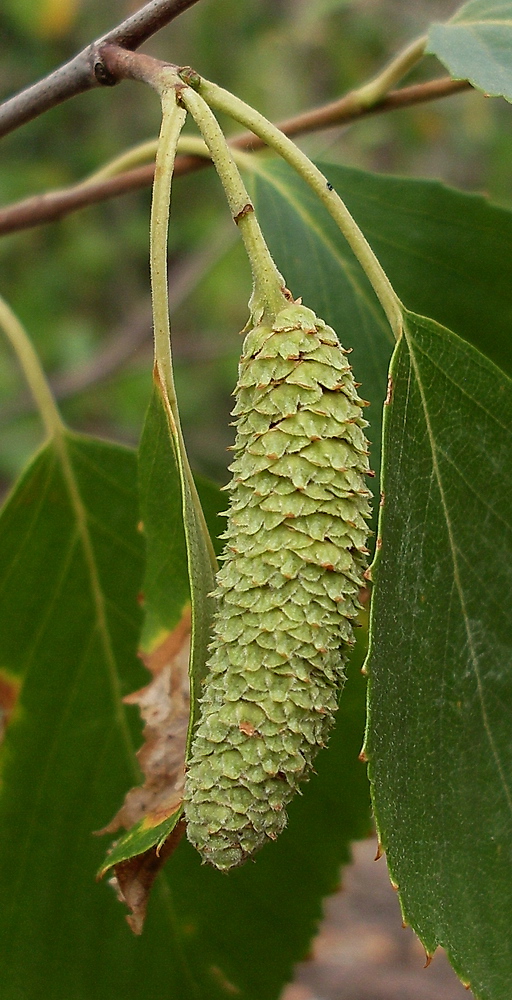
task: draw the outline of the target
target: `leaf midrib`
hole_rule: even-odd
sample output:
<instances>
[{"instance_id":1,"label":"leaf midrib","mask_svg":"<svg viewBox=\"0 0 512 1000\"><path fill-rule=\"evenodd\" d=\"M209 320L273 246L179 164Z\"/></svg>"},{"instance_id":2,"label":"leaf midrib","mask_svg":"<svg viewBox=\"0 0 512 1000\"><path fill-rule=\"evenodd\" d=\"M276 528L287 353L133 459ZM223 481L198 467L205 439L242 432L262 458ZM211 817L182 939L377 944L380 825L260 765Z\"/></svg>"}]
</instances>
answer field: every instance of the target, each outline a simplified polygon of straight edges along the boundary
<instances>
[{"instance_id":1,"label":"leaf midrib","mask_svg":"<svg viewBox=\"0 0 512 1000\"><path fill-rule=\"evenodd\" d=\"M106 609L106 601L103 592L95 559L94 549L89 529L87 511L81 495L75 474L69 446L70 438L67 431L55 434L54 440L56 452L59 459L71 507L75 515L77 531L90 583L90 588L96 619L98 631L106 665L114 709L114 717L122 737L135 781L139 781L139 775L135 760L135 753L122 702L122 695L115 657L113 651Z\"/></svg>"},{"instance_id":2,"label":"leaf midrib","mask_svg":"<svg viewBox=\"0 0 512 1000\"><path fill-rule=\"evenodd\" d=\"M453 29L461 28L467 30L468 26L474 31L477 27L482 25L486 26L489 25L494 26L496 25L501 26L505 25L507 27L512 28L512 18L506 19L494 19L480 18L482 19L468 20L460 20L449 22L443 26Z\"/></svg>"}]
</instances>

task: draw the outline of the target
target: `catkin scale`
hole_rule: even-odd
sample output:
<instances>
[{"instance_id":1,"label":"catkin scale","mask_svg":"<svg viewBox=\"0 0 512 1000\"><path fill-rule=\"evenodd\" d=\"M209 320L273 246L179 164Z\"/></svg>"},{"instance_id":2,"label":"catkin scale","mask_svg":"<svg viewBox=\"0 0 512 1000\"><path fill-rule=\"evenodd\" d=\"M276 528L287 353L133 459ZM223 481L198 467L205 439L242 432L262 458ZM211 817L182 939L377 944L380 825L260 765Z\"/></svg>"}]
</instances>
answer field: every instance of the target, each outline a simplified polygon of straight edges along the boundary
<instances>
[{"instance_id":1,"label":"catkin scale","mask_svg":"<svg viewBox=\"0 0 512 1000\"><path fill-rule=\"evenodd\" d=\"M315 753L326 743L344 678L344 666L353 641L353 625L366 562L370 494L363 478L369 472L362 406L350 366L334 332L299 302L286 305L270 325L261 323L248 332L243 345L234 411L236 434L233 463L225 549L214 596L217 601L208 671L201 700L201 716L192 743L185 789L185 807L188 837L205 860L223 870L238 865L269 839L275 839L286 823L286 805L310 770Z\"/></svg>"}]
</instances>

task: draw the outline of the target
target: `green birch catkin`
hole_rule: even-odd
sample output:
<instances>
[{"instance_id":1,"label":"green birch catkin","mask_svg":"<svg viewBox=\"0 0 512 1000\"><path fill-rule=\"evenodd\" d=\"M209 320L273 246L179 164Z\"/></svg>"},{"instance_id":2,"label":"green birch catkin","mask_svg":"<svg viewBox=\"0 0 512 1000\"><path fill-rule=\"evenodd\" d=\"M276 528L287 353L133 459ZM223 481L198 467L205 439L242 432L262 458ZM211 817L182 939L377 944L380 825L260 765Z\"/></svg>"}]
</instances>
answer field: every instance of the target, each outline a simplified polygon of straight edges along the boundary
<instances>
[{"instance_id":1,"label":"green birch catkin","mask_svg":"<svg viewBox=\"0 0 512 1000\"><path fill-rule=\"evenodd\" d=\"M284 306L271 326L262 322L248 332L243 346L234 412L237 427L230 490L231 496L223 564L217 576L214 634L199 723L192 744L185 793L188 836L206 861L223 870L240 864L269 838L274 840L286 824L286 806L309 770L317 750L326 744L353 639L353 626L365 565L370 495L363 477L369 473L365 420L350 366L333 330L298 302L289 304Z\"/></svg>"}]
</instances>

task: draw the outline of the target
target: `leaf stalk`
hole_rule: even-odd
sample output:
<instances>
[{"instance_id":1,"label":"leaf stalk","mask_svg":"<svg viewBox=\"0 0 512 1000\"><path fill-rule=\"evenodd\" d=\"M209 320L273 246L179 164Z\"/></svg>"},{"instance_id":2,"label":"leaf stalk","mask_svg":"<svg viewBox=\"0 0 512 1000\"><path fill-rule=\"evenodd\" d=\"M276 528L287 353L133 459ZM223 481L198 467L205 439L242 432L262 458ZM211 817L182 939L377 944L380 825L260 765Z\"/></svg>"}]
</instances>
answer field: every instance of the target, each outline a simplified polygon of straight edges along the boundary
<instances>
[{"instance_id":1,"label":"leaf stalk","mask_svg":"<svg viewBox=\"0 0 512 1000\"><path fill-rule=\"evenodd\" d=\"M384 97L394 85L400 81L424 56L428 37L424 35L412 42L394 57L375 78L353 92L352 96L355 104L360 108L370 108Z\"/></svg>"},{"instance_id":2,"label":"leaf stalk","mask_svg":"<svg viewBox=\"0 0 512 1000\"><path fill-rule=\"evenodd\" d=\"M33 345L23 326L8 304L0 296L0 325L3 329L15 352L31 392L49 438L60 438L65 430L65 427L38 357Z\"/></svg>"},{"instance_id":3,"label":"leaf stalk","mask_svg":"<svg viewBox=\"0 0 512 1000\"><path fill-rule=\"evenodd\" d=\"M168 261L167 248L170 207L170 191L178 141L186 116L186 109L178 105L174 73L167 68L162 73L159 84L162 106L162 122L156 158L150 225L150 264L154 333L155 381L163 391L163 400L172 429L176 447L176 457L183 489L184 521L186 525L186 483L206 544L212 567L216 570L216 559L188 460L181 426L173 376L168 293Z\"/></svg>"}]
</instances>

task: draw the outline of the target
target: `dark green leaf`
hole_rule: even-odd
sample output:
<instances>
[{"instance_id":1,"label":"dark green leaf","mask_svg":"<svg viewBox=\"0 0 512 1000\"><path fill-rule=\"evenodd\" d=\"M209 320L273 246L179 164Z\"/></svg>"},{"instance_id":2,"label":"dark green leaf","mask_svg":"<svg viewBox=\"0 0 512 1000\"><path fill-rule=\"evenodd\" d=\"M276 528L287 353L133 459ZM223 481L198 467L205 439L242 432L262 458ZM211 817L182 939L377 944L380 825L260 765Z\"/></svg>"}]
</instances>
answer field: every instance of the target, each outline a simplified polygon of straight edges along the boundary
<instances>
[{"instance_id":1,"label":"dark green leaf","mask_svg":"<svg viewBox=\"0 0 512 1000\"><path fill-rule=\"evenodd\" d=\"M512 0L469 0L447 23L434 23L429 30L427 51L436 55L455 79L466 79L489 96L502 96L512 102Z\"/></svg>"},{"instance_id":2,"label":"dark green leaf","mask_svg":"<svg viewBox=\"0 0 512 1000\"><path fill-rule=\"evenodd\" d=\"M145 673L134 655L140 618L136 597L141 582L141 534L136 530L135 457L125 449L69 436L68 449L78 496L87 515L87 546L78 529L76 511L54 446L47 446L24 475L0 517L0 543L2 548L0 642L2 666L22 684L18 702L7 731L2 753L0 958L2 1000L170 1000L276 1000L296 961L304 956L321 913L321 897L336 886L340 862L348 860L348 842L368 830L368 789L363 767L357 760L364 714L364 684L359 672L361 650L354 659L331 749L318 757L318 771L290 810L290 828L253 863L227 877L201 866L196 852L184 842L157 883L143 936L137 940L125 924L111 888L93 881L105 844L90 833L104 823L134 778L134 748L141 742L135 710L123 708L119 697L146 682ZM216 491L205 486L213 510Z\"/></svg>"},{"instance_id":3,"label":"dark green leaf","mask_svg":"<svg viewBox=\"0 0 512 1000\"><path fill-rule=\"evenodd\" d=\"M398 883L404 914L431 953L439 944L446 948L454 966L479 999L509 1000L512 962L512 871L510 863L512 836L512 746L510 738L510 707L512 703L512 617L510 597L512 586L512 381L476 350L434 322L409 314L406 319L406 334L396 348L391 367L392 392L385 418L383 488L385 497L380 526L382 542L373 571L372 639L369 660L369 719L366 745L378 828L393 879Z\"/></svg>"},{"instance_id":4,"label":"dark green leaf","mask_svg":"<svg viewBox=\"0 0 512 1000\"><path fill-rule=\"evenodd\" d=\"M132 709L129 717L120 697L144 682L144 672L134 656L141 619L136 599L142 576L142 538L137 531L136 470L134 454L122 448L69 435L64 441L72 478L65 477L58 448L51 443L36 457L7 502L0 520L0 664L21 683L18 701L2 744L2 787L0 797L0 966L2 970L2 1000L32 1000L51 995L53 1000L141 997L139 986L133 982L133 935L119 918L119 906L109 888L95 885L94 873L104 852L104 843L91 834L107 820L126 788L138 778L133 751L140 741L138 721ZM145 944L138 958L139 976L157 989L159 977L151 972L152 950Z\"/></svg>"},{"instance_id":5,"label":"dark green leaf","mask_svg":"<svg viewBox=\"0 0 512 1000\"><path fill-rule=\"evenodd\" d=\"M221 492L219 486L202 476L196 475L194 477L199 497L204 514L206 523L212 542L216 554L219 555L223 547L223 543L219 536L225 529L225 518L220 515L224 512L228 502L225 494Z\"/></svg>"},{"instance_id":6,"label":"dark green leaf","mask_svg":"<svg viewBox=\"0 0 512 1000\"><path fill-rule=\"evenodd\" d=\"M438 182L379 175L352 169L324 165L325 170L346 201L383 266L399 296L408 308L434 319L471 343L512 377L512 212L493 205L483 196L463 193Z\"/></svg>"}]
</instances>

